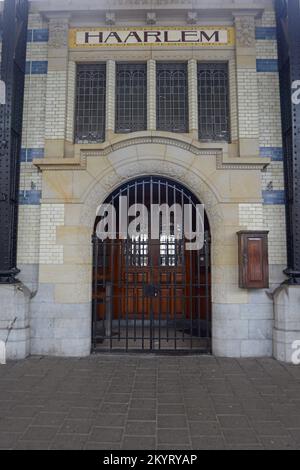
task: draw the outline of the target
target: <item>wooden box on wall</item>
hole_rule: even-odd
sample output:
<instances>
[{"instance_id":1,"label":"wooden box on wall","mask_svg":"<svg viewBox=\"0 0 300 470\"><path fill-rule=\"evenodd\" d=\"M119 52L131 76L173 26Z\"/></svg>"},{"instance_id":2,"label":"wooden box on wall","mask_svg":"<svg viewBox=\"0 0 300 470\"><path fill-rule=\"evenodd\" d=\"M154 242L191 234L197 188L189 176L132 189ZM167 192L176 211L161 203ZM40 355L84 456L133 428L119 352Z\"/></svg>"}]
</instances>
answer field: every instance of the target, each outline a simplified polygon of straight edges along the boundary
<instances>
[{"instance_id":1,"label":"wooden box on wall","mask_svg":"<svg viewBox=\"0 0 300 470\"><path fill-rule=\"evenodd\" d=\"M238 232L239 252L239 287L249 289L260 289L269 288L269 274L268 251L268 231L243 231Z\"/></svg>"}]
</instances>

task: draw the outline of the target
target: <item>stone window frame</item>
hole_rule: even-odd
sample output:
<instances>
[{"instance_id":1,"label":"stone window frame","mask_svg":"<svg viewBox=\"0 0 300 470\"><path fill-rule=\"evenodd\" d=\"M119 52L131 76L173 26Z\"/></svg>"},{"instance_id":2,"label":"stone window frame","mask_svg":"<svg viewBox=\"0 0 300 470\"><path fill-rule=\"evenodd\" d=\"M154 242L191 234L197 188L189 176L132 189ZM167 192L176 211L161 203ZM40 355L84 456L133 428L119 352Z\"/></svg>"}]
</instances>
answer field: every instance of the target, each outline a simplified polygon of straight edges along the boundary
<instances>
[{"instance_id":1,"label":"stone window frame","mask_svg":"<svg viewBox=\"0 0 300 470\"><path fill-rule=\"evenodd\" d=\"M74 69L77 63L105 62L112 61L115 65L119 62L147 62L147 70L151 61L155 62L162 61L168 61L172 62L179 61L189 62L191 60L198 62L228 62L229 86L230 133L230 138L229 142L204 142L198 139L198 104L196 120L197 124L197 129L190 129L189 133L180 135L188 137L192 134L195 140L197 140L200 147L206 148L217 143L219 147L226 147L230 144L235 144L239 141L238 130L238 114L236 64L235 47L230 48L218 49L187 50L177 51L173 48L169 50L159 51L126 51L122 50L114 51L95 51L88 53L80 51L70 51L69 57L68 76L67 119L67 141L74 146L83 145L74 143L75 113L76 80L70 78L70 70ZM106 122L115 122L115 99L111 100L107 104L107 109ZM115 132L115 126L111 129L107 129L104 143L110 141L112 137L120 135ZM149 116L147 130L141 132L162 132L158 130L151 128ZM95 144L85 144L83 148L92 148ZM152 113L155 111L155 122L156 120L156 104ZM148 78L147 88L151 85ZM156 97L156 89L154 94ZM148 108L150 104L148 101Z\"/></svg>"}]
</instances>

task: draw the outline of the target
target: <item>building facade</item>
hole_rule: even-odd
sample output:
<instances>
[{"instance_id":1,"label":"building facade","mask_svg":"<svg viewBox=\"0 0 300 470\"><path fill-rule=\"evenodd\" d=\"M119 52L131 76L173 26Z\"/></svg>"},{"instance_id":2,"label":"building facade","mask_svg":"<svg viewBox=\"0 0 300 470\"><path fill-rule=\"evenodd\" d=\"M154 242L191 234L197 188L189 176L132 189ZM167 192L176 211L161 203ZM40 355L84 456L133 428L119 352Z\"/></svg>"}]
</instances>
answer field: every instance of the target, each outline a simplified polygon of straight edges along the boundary
<instances>
[{"instance_id":1,"label":"building facade","mask_svg":"<svg viewBox=\"0 0 300 470\"><path fill-rule=\"evenodd\" d=\"M19 286L2 286L1 335L4 339L12 322L7 348L9 358L21 358L29 354L85 356L90 354L93 341L97 342L96 323L110 321L114 330L100 340L110 348L119 342L120 349L159 350L161 344L168 343L168 314L172 317L170 322L172 350L177 351L176 343L194 338L193 314L185 314L185 319L193 323L189 332L183 324L177 329L174 348L174 317L187 309L177 299L185 296L197 313L202 304L192 298L205 298L205 316L198 321L199 331L206 327L205 339L212 338L207 351L219 356L240 357L274 356L289 362L293 346L287 335L278 335L277 304L286 302L277 290L285 279L286 251L283 156L275 11L273 1L219 1L199 2L191 0L154 1L114 0L107 2L91 0L49 1L30 1L27 48L19 207L18 250ZM203 272L199 260L199 276L190 282L185 270L184 281L169 281L155 293L137 289L139 280L127 281L116 293L108 289L113 257L105 267L98 243L92 243L98 206L112 196L145 187L150 191L164 186L164 203L171 189L205 204L209 248ZM238 232L268 232L269 288L241 288L239 282ZM163 282L144 269L142 284L156 285ZM155 307L155 296L162 297L164 291L167 299L167 307ZM203 284L205 291L187 291L189 282ZM129 265L126 272L135 277L141 261ZM122 283L122 262L114 261L121 271L114 274L116 282ZM145 240L138 252L140 257L150 249ZM123 305L121 314L115 316L116 305ZM137 328L133 337L128 335L128 329ZM109 307L115 311L107 318ZM169 269L169 276L178 275Z\"/></svg>"}]
</instances>

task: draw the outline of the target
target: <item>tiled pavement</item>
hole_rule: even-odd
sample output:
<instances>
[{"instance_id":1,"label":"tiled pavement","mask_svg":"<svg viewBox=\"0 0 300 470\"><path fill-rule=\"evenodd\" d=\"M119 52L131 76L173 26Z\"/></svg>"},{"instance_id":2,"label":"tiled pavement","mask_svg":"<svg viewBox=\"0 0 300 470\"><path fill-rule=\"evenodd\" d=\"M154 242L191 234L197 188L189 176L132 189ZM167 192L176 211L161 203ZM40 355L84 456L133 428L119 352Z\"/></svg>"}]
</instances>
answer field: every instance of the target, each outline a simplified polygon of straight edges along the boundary
<instances>
[{"instance_id":1,"label":"tiled pavement","mask_svg":"<svg viewBox=\"0 0 300 470\"><path fill-rule=\"evenodd\" d=\"M84 359L34 358L0 367L0 449L129 449L166 450L231 449L300 449L300 367L283 365L271 359L244 360L219 359L211 357L195 357L113 356L99 355Z\"/></svg>"}]
</instances>

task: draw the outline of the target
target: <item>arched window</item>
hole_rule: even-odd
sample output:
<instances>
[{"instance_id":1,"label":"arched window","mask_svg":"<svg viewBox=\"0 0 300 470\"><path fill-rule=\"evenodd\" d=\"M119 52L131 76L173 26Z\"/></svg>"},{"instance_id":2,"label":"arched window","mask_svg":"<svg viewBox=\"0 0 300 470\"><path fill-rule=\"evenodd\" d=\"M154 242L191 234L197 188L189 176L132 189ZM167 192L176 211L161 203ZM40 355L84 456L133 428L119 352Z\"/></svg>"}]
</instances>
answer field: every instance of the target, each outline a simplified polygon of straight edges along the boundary
<instances>
[{"instance_id":1,"label":"arched window","mask_svg":"<svg viewBox=\"0 0 300 470\"><path fill-rule=\"evenodd\" d=\"M77 66L77 80L76 103L75 143L98 143L105 141L105 114L106 92L106 68L105 64L91 64L85 65L81 64Z\"/></svg>"},{"instance_id":2,"label":"arched window","mask_svg":"<svg viewBox=\"0 0 300 470\"><path fill-rule=\"evenodd\" d=\"M160 130L172 132L187 133L189 130L188 107L188 88L187 67L186 63L158 63L157 64L157 129Z\"/></svg>"},{"instance_id":3,"label":"arched window","mask_svg":"<svg viewBox=\"0 0 300 470\"><path fill-rule=\"evenodd\" d=\"M203 140L224 141L228 141L230 136L229 125L229 107L228 74L228 66L224 63L215 64L211 63L198 63L198 96L199 118L199 139Z\"/></svg>"},{"instance_id":4,"label":"arched window","mask_svg":"<svg viewBox=\"0 0 300 470\"><path fill-rule=\"evenodd\" d=\"M147 66L143 63L136 64L130 63L125 63L123 64L117 64L116 91L116 132L122 133L146 130L147 126Z\"/></svg>"}]
</instances>

